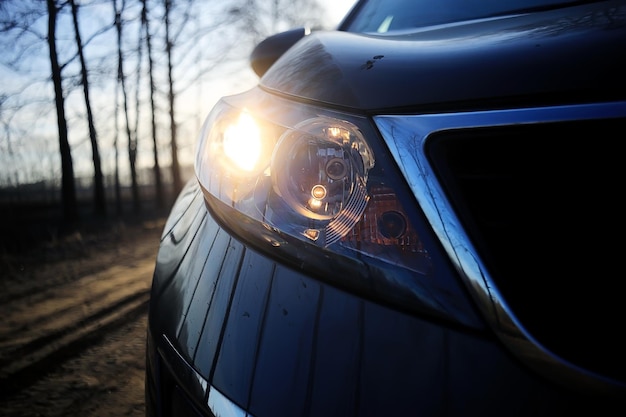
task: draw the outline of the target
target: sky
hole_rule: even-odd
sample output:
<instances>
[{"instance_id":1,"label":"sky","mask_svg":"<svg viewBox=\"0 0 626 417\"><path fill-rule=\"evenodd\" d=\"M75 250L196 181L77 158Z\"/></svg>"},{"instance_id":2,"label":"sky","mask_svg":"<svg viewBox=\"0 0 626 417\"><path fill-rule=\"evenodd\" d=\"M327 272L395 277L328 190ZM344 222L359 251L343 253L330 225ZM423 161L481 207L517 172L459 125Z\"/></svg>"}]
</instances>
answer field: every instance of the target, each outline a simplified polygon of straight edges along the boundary
<instances>
[{"instance_id":1,"label":"sky","mask_svg":"<svg viewBox=\"0 0 626 417\"><path fill-rule=\"evenodd\" d=\"M356 0L322 0L322 2L328 9L331 13L332 18L338 23L348 11L352 7Z\"/></svg>"}]
</instances>

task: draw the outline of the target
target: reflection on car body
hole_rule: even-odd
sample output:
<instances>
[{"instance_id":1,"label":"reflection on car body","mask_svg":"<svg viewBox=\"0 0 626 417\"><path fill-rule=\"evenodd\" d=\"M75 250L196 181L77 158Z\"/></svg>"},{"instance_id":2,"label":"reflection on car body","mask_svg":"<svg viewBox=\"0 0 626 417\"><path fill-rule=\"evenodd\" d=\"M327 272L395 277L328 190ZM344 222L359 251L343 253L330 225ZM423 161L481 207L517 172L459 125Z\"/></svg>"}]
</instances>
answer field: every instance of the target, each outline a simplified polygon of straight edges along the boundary
<instances>
[{"instance_id":1,"label":"reflection on car body","mask_svg":"<svg viewBox=\"0 0 626 417\"><path fill-rule=\"evenodd\" d=\"M538 416L588 412L597 415L622 415L626 404L626 344L618 331L624 315L618 276L623 216L620 140L626 130L626 66L619 58L626 49L626 1L617 1L413 2L359 0L336 31L291 30L260 43L250 60L261 79L257 88L221 99L205 120L198 142L194 178L181 193L164 228L153 280L147 348L146 407L149 416L312 416L423 415Z\"/></svg>"}]
</instances>

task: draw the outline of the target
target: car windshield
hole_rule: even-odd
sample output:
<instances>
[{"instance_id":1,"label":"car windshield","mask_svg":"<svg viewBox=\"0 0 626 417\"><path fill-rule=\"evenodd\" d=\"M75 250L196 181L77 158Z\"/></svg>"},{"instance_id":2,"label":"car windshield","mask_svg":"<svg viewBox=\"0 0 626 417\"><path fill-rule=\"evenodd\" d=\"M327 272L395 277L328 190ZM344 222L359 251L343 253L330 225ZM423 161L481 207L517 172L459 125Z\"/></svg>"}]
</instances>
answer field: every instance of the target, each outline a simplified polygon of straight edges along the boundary
<instances>
[{"instance_id":1,"label":"car windshield","mask_svg":"<svg viewBox=\"0 0 626 417\"><path fill-rule=\"evenodd\" d=\"M344 30L352 32L369 33L383 33L420 27L451 23L461 21L486 18L502 15L521 13L558 8L571 5L595 2L600 0L509 0L505 1L501 0L363 0L344 24Z\"/></svg>"}]
</instances>

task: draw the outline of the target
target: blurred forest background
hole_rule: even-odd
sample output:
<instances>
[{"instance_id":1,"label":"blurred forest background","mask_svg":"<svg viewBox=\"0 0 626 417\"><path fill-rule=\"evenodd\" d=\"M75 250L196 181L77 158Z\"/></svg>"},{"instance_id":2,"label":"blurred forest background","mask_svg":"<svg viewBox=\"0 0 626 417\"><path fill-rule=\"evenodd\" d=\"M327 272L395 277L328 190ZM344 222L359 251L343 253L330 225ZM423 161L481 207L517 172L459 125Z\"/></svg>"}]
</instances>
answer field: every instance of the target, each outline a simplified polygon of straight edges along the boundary
<instances>
[{"instance_id":1,"label":"blurred forest background","mask_svg":"<svg viewBox=\"0 0 626 417\"><path fill-rule=\"evenodd\" d=\"M54 238L90 222L101 222L167 212L184 183L193 175L194 146L204 118L220 96L246 90L258 81L249 66L248 57L254 45L270 34L301 26L324 29L333 28L354 1L346 0L0 0L0 234L0 251L28 246L33 238Z\"/></svg>"}]
</instances>

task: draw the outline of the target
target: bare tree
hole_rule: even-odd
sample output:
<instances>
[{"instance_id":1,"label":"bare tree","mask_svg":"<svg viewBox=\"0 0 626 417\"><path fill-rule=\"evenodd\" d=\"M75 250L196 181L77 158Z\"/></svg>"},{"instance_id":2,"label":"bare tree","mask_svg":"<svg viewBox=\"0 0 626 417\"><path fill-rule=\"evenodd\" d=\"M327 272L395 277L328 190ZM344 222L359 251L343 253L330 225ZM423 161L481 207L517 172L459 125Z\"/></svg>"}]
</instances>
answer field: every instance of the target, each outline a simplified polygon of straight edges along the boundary
<instances>
[{"instance_id":1,"label":"bare tree","mask_svg":"<svg viewBox=\"0 0 626 417\"><path fill-rule=\"evenodd\" d=\"M175 100L172 56L173 44L170 24L171 4L171 0L164 0L165 10L164 14L165 32L165 37L167 60L168 86L168 96L171 136L170 140L171 152L171 164L173 187L174 195L178 194L182 189L182 181L178 157L177 130L175 112Z\"/></svg>"},{"instance_id":2,"label":"bare tree","mask_svg":"<svg viewBox=\"0 0 626 417\"><path fill-rule=\"evenodd\" d=\"M56 46L56 37L57 7L56 0L47 0L48 18L48 42L51 67L51 71L55 94L55 101L57 113L57 122L59 137L59 146L61 159L62 177L62 200L64 220L69 223L73 223L77 221L79 217L78 215L72 156L68 139L68 135L67 124L65 116L64 99L62 83L61 68L59 64Z\"/></svg>"},{"instance_id":3,"label":"bare tree","mask_svg":"<svg viewBox=\"0 0 626 417\"><path fill-rule=\"evenodd\" d=\"M134 212L140 212L140 200L136 166L137 160L137 140L136 135L133 135L131 130L128 105L128 97L126 85L126 78L123 67L124 60L122 50L123 27L121 14L125 7L125 0L122 0L121 9L118 9L117 0L113 0L115 16L115 23L117 34L118 68L118 72L117 81L121 87L123 107L123 112L125 119L125 129L127 137L129 162L130 166L131 182L131 188Z\"/></svg>"},{"instance_id":4,"label":"bare tree","mask_svg":"<svg viewBox=\"0 0 626 417\"><path fill-rule=\"evenodd\" d=\"M150 30L147 4L146 0L141 0L142 5L141 20L143 31L145 35L145 39L147 50L149 82L150 88L151 133L153 145L153 153L154 165L153 167L155 183L156 201L158 207L161 208L164 204L164 192L161 175L161 171L159 161L156 123L155 94L155 85L154 74L155 70L154 66L152 44L152 36Z\"/></svg>"},{"instance_id":5,"label":"bare tree","mask_svg":"<svg viewBox=\"0 0 626 417\"><path fill-rule=\"evenodd\" d=\"M114 139L113 143L114 151L114 175L115 205L117 215L121 215L123 211L123 206L122 202L120 178L119 159L119 150L118 141L119 137L118 120L119 113L118 98L121 84L123 84L123 79L124 75L123 68L122 39L122 27L121 12L124 8L125 2L122 3L122 10L118 10L117 4L117 0L113 0L114 20L117 33L118 62L117 71L117 79L114 97L115 107Z\"/></svg>"},{"instance_id":6,"label":"bare tree","mask_svg":"<svg viewBox=\"0 0 626 417\"><path fill-rule=\"evenodd\" d=\"M123 60L120 54L120 63L118 75L122 88L124 111L126 133L127 137L127 148L129 161L131 180L131 191L133 203L133 208L135 212L139 212L141 207L139 192L139 187L137 175L137 164L138 140L135 129L135 134L133 134L131 130L128 106L128 96L126 91L125 80L126 80L123 69ZM122 26L121 23L118 27L120 40L122 37ZM121 55L121 43L118 49Z\"/></svg>"},{"instance_id":7,"label":"bare tree","mask_svg":"<svg viewBox=\"0 0 626 417\"><path fill-rule=\"evenodd\" d=\"M323 27L323 9L317 0L240 0L233 3L234 7L238 13L241 33L249 36L254 44L259 42L266 37L281 31L303 26L307 26L311 28Z\"/></svg>"},{"instance_id":8,"label":"bare tree","mask_svg":"<svg viewBox=\"0 0 626 417\"><path fill-rule=\"evenodd\" d=\"M89 134L92 150L92 158L94 170L94 205L95 213L99 215L106 215L106 203L103 176L101 165L101 160L98 146L97 135L89 94L89 85L87 68L83 50L83 44L80 33L78 22L78 9L75 0L69 0L74 26L75 37L78 55L81 67L81 83L83 87L83 91L86 110Z\"/></svg>"}]
</instances>

